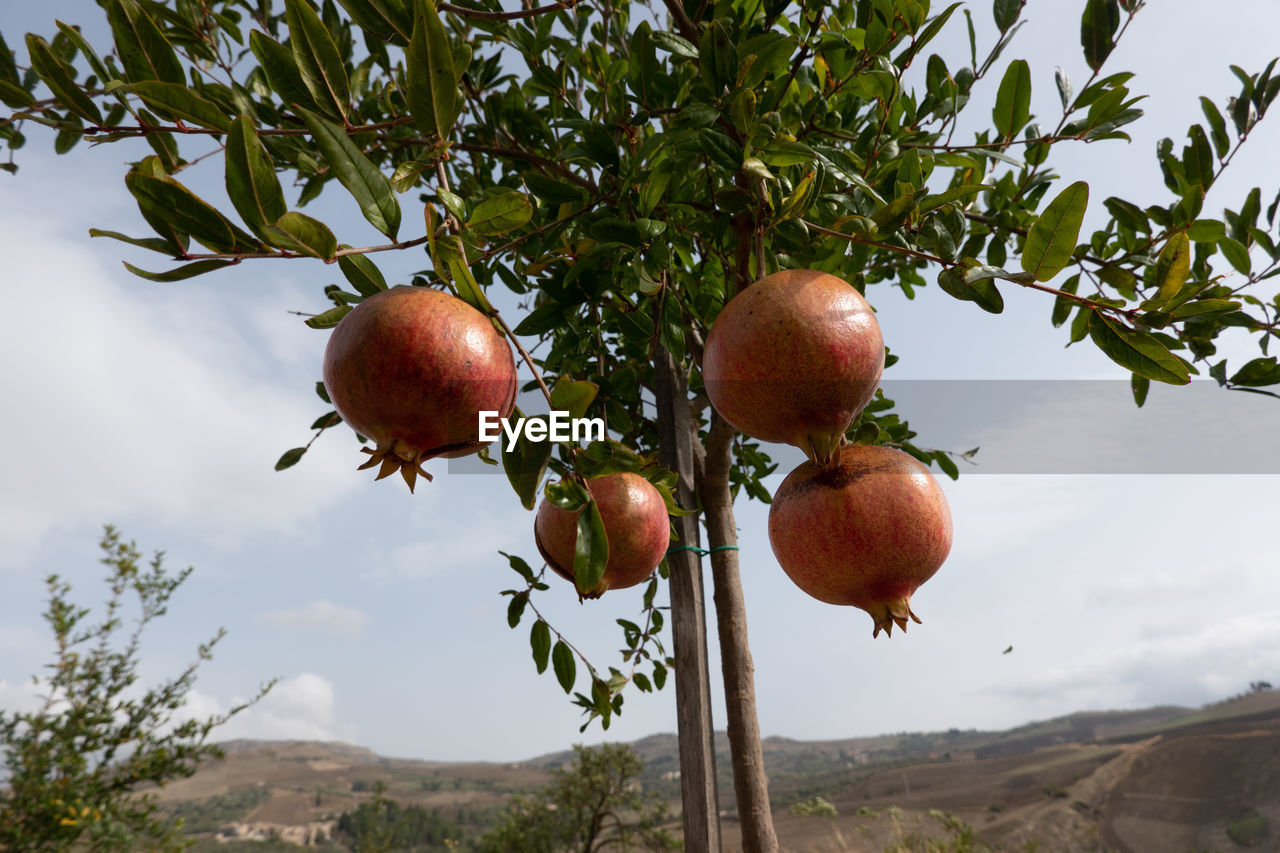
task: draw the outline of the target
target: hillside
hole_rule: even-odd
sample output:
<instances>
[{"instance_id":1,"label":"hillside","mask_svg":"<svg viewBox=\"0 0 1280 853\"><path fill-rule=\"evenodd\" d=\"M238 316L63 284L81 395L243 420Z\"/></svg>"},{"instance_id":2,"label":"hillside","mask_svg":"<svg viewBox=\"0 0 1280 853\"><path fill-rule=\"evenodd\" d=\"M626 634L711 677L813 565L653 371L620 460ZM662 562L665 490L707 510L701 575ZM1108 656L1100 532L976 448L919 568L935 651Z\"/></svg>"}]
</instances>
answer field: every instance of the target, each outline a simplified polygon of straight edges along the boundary
<instances>
[{"instance_id":1,"label":"hillside","mask_svg":"<svg viewBox=\"0 0 1280 853\"><path fill-rule=\"evenodd\" d=\"M826 741L767 738L765 753L780 840L786 851L875 851L913 837L939 837L948 831L933 809L953 814L999 850L1024 850L1030 842L1052 851L1118 850L1133 853L1242 849L1231 835L1275 850L1280 836L1280 691L1263 691L1200 709L1161 707L1134 711L1084 712L997 732L955 730ZM190 830L211 834L230 825L293 827L292 838L315 837L302 828L321 825L369 798L379 783L391 799L432 809L478 834L511 794L537 789L572 755L568 750L515 763L445 763L381 757L366 749L341 743L237 741L223 745L228 757L157 792L167 808L186 816ZM677 744L675 735L653 735L632 744L646 763L644 785L679 803ZM726 738L718 736L726 851L737 848ZM820 796L837 809L834 818L795 814L789 806Z\"/></svg>"}]
</instances>

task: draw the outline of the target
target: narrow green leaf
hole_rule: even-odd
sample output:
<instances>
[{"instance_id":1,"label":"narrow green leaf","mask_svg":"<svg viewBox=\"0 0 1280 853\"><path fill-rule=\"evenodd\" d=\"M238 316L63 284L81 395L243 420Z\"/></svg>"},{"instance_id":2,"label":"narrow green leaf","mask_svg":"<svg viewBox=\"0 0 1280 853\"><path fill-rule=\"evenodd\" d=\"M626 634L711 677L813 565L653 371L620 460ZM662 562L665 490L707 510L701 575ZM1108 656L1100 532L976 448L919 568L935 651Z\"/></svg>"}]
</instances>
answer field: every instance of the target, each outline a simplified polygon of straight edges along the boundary
<instances>
[{"instance_id":1,"label":"narrow green leaf","mask_svg":"<svg viewBox=\"0 0 1280 853\"><path fill-rule=\"evenodd\" d=\"M316 110L320 109L305 86L292 52L286 47L258 30L250 30L250 50L257 59L272 89L284 103L294 107L300 107Z\"/></svg>"},{"instance_id":2,"label":"narrow green leaf","mask_svg":"<svg viewBox=\"0 0 1280 853\"><path fill-rule=\"evenodd\" d=\"M488 198L478 204L467 222L467 227L485 236L492 236L506 233L527 223L532 217L533 207L527 196L515 190L505 190L499 194Z\"/></svg>"},{"instance_id":3,"label":"narrow green leaf","mask_svg":"<svg viewBox=\"0 0 1280 853\"><path fill-rule=\"evenodd\" d=\"M1066 71L1059 66L1055 71L1055 81L1064 110L1069 108L1074 94L1071 81Z\"/></svg>"},{"instance_id":4,"label":"narrow green leaf","mask_svg":"<svg viewBox=\"0 0 1280 853\"><path fill-rule=\"evenodd\" d=\"M928 195L923 198L915 210L919 214L924 214L950 203L971 197L986 189L991 189L992 185L982 184L975 185L964 185L952 188L935 195Z\"/></svg>"},{"instance_id":5,"label":"narrow green leaf","mask_svg":"<svg viewBox=\"0 0 1280 853\"><path fill-rule=\"evenodd\" d=\"M384 276L374 262L366 254L342 255L338 260L339 268L358 293L364 296L371 296L382 290L386 290L387 286Z\"/></svg>"},{"instance_id":6,"label":"narrow green leaf","mask_svg":"<svg viewBox=\"0 0 1280 853\"><path fill-rule=\"evenodd\" d=\"M1 34L0 35L0 82L5 82L16 87L21 87L21 80L18 73L14 55Z\"/></svg>"},{"instance_id":7,"label":"narrow green leaf","mask_svg":"<svg viewBox=\"0 0 1280 853\"><path fill-rule=\"evenodd\" d=\"M304 321L307 326L316 329L325 329L335 327L354 307L350 305L344 304L330 309L317 315L308 318Z\"/></svg>"},{"instance_id":8,"label":"narrow green leaf","mask_svg":"<svg viewBox=\"0 0 1280 853\"><path fill-rule=\"evenodd\" d=\"M320 17L306 0L285 0L285 9L293 55L303 83L317 103L331 104L345 124L350 97L348 80L340 52Z\"/></svg>"},{"instance_id":9,"label":"narrow green leaf","mask_svg":"<svg viewBox=\"0 0 1280 853\"><path fill-rule=\"evenodd\" d=\"M555 443L548 441L531 441L523 430L516 441L514 448L509 448L505 435L500 437L502 465L512 487L526 509L532 510L536 504L539 487L545 475ZM546 420L546 416L538 416L537 419Z\"/></svg>"},{"instance_id":10,"label":"narrow green leaf","mask_svg":"<svg viewBox=\"0 0 1280 853\"><path fill-rule=\"evenodd\" d=\"M45 40L35 34L27 34L26 41L32 66L40 80L46 84L61 104L94 125L100 126L103 122L102 115L97 106L75 81L68 67L54 55L50 46Z\"/></svg>"},{"instance_id":11,"label":"narrow green leaf","mask_svg":"<svg viewBox=\"0 0 1280 853\"><path fill-rule=\"evenodd\" d=\"M474 276L471 272L470 267L457 257L450 257L447 264L452 282L459 298L475 309L487 315L492 315L494 310Z\"/></svg>"},{"instance_id":12,"label":"narrow green leaf","mask_svg":"<svg viewBox=\"0 0 1280 853\"><path fill-rule=\"evenodd\" d=\"M653 41L657 47L681 58L697 60L699 56L698 49L695 45L682 37L673 33L664 31L654 31L651 35Z\"/></svg>"},{"instance_id":13,"label":"narrow green leaf","mask_svg":"<svg viewBox=\"0 0 1280 853\"><path fill-rule=\"evenodd\" d=\"M155 110L176 119L189 121L204 127L225 132L230 130L233 121L220 108L197 94L186 85L157 81L146 81L120 87L119 91L135 94Z\"/></svg>"},{"instance_id":14,"label":"narrow green leaf","mask_svg":"<svg viewBox=\"0 0 1280 853\"><path fill-rule=\"evenodd\" d=\"M392 188L399 192L404 192L419 184L423 174L431 172L435 167L435 163L423 161L406 161L398 165L391 179Z\"/></svg>"},{"instance_id":15,"label":"narrow green leaf","mask_svg":"<svg viewBox=\"0 0 1280 853\"><path fill-rule=\"evenodd\" d=\"M181 254L182 250L177 244L171 241L159 238L135 238L113 231L91 228L88 233L92 237L106 237L171 256Z\"/></svg>"},{"instance_id":16,"label":"narrow green leaf","mask_svg":"<svg viewBox=\"0 0 1280 853\"><path fill-rule=\"evenodd\" d=\"M1153 335L1129 327L1093 308L1088 323L1088 331L1095 344L1112 360L1134 373L1152 380L1178 385L1189 384L1190 378L1187 366L1173 354Z\"/></svg>"},{"instance_id":17,"label":"narrow green leaf","mask_svg":"<svg viewBox=\"0 0 1280 853\"><path fill-rule=\"evenodd\" d=\"M1232 313L1241 307L1241 303L1227 299L1220 299L1209 298L1185 302L1173 308L1170 312L1171 319L1175 321L1183 321L1193 318L1202 318L1213 315Z\"/></svg>"},{"instance_id":18,"label":"narrow green leaf","mask_svg":"<svg viewBox=\"0 0 1280 853\"><path fill-rule=\"evenodd\" d=\"M158 282L173 282L187 279L231 265L233 262L220 260L208 259L193 262L161 273L155 273L143 270L126 262L122 263L131 273L148 280Z\"/></svg>"},{"instance_id":19,"label":"narrow green leaf","mask_svg":"<svg viewBox=\"0 0 1280 853\"><path fill-rule=\"evenodd\" d=\"M412 27L412 16L406 8L401 0L338 0L354 21L364 30L382 40L402 46L407 45L411 37Z\"/></svg>"},{"instance_id":20,"label":"narrow green leaf","mask_svg":"<svg viewBox=\"0 0 1280 853\"><path fill-rule=\"evenodd\" d=\"M1146 377L1135 373L1131 375L1131 388L1136 406L1140 409L1144 404L1149 393L1150 380Z\"/></svg>"},{"instance_id":21,"label":"narrow green leaf","mask_svg":"<svg viewBox=\"0 0 1280 853\"><path fill-rule=\"evenodd\" d=\"M1021 257L1023 270L1033 275L1037 281L1044 282L1052 278L1066 266L1074 251L1088 200L1089 190L1087 182L1078 181L1065 189L1048 205L1029 229Z\"/></svg>"},{"instance_id":22,"label":"narrow green leaf","mask_svg":"<svg viewBox=\"0 0 1280 853\"><path fill-rule=\"evenodd\" d=\"M576 679L576 665L573 653L564 640L557 640L551 654L553 670L560 685L567 694L571 692Z\"/></svg>"},{"instance_id":23,"label":"narrow green leaf","mask_svg":"<svg viewBox=\"0 0 1280 853\"><path fill-rule=\"evenodd\" d=\"M1008 273L1000 269L983 265L977 265L964 269L957 267L948 268L939 274L938 281L943 291L958 299L973 302L987 312L998 314L1002 312L1004 306L1003 299L993 281L994 277L1007 277Z\"/></svg>"},{"instance_id":24,"label":"narrow green leaf","mask_svg":"<svg viewBox=\"0 0 1280 853\"><path fill-rule=\"evenodd\" d=\"M528 600L528 592L524 591L513 596L509 604L507 616L509 627L514 628L518 625Z\"/></svg>"},{"instance_id":25,"label":"narrow green leaf","mask_svg":"<svg viewBox=\"0 0 1280 853\"><path fill-rule=\"evenodd\" d=\"M366 219L381 232L394 240L400 224L401 213L397 198L387 177L367 158L363 152L348 136L344 129L306 110L300 110L300 115L335 175L357 201Z\"/></svg>"},{"instance_id":26,"label":"narrow green leaf","mask_svg":"<svg viewBox=\"0 0 1280 853\"><path fill-rule=\"evenodd\" d=\"M1259 357L1248 362L1229 379L1230 383L1247 387L1261 387L1280 383L1280 364L1275 356L1265 358Z\"/></svg>"},{"instance_id":27,"label":"narrow green leaf","mask_svg":"<svg viewBox=\"0 0 1280 853\"><path fill-rule=\"evenodd\" d=\"M1210 127L1210 134L1216 154L1219 159L1224 157L1230 152L1230 143L1224 118L1215 103L1206 97L1201 96L1200 101L1203 112Z\"/></svg>"},{"instance_id":28,"label":"narrow green leaf","mask_svg":"<svg viewBox=\"0 0 1280 853\"><path fill-rule=\"evenodd\" d=\"M1019 59L1011 62L1000 84L995 105L993 109L993 118L996 128L1004 139L1012 139L1030 119L1031 77L1029 65L1025 60Z\"/></svg>"},{"instance_id":29,"label":"narrow green leaf","mask_svg":"<svg viewBox=\"0 0 1280 853\"><path fill-rule=\"evenodd\" d=\"M608 558L608 542L599 508L595 501L591 500L579 515L577 521L577 538L575 543L574 566L575 585L581 594L589 594L598 586L605 572Z\"/></svg>"},{"instance_id":30,"label":"narrow green leaf","mask_svg":"<svg viewBox=\"0 0 1280 853\"><path fill-rule=\"evenodd\" d=\"M186 80L181 63L168 39L147 12L134 0L109 0L105 5L117 52L130 82L156 80L185 86Z\"/></svg>"},{"instance_id":31,"label":"narrow green leaf","mask_svg":"<svg viewBox=\"0 0 1280 853\"><path fill-rule=\"evenodd\" d=\"M332 260L337 249L337 238L324 223L297 211L289 211L278 218L274 223L264 226L264 234L273 246L328 261Z\"/></svg>"},{"instance_id":32,"label":"narrow green leaf","mask_svg":"<svg viewBox=\"0 0 1280 853\"><path fill-rule=\"evenodd\" d=\"M157 178L132 170L126 177L126 185L146 214L172 224L179 231L188 235L215 252L236 252L251 251L262 246L255 239L235 226L213 207L195 195L183 185L169 177Z\"/></svg>"},{"instance_id":33,"label":"narrow green leaf","mask_svg":"<svg viewBox=\"0 0 1280 853\"><path fill-rule=\"evenodd\" d=\"M538 619L531 628L530 643L534 662L538 673L542 674L546 669L548 664L551 650L551 639L549 627L545 621Z\"/></svg>"},{"instance_id":34,"label":"narrow green leaf","mask_svg":"<svg viewBox=\"0 0 1280 853\"><path fill-rule=\"evenodd\" d=\"M15 110L28 109L38 103L34 96L21 87L6 80L0 79L0 101Z\"/></svg>"},{"instance_id":35,"label":"narrow green leaf","mask_svg":"<svg viewBox=\"0 0 1280 853\"><path fill-rule=\"evenodd\" d=\"M109 71L97 53L85 38L77 27L66 24L60 20L55 22L60 32L73 44L89 65L91 71L103 84L114 79L115 75Z\"/></svg>"},{"instance_id":36,"label":"narrow green leaf","mask_svg":"<svg viewBox=\"0 0 1280 853\"><path fill-rule=\"evenodd\" d=\"M436 135L443 139L448 138L459 111L456 77L449 41L433 0L412 0L415 10L413 32L406 58L406 100L415 124L426 136Z\"/></svg>"},{"instance_id":37,"label":"narrow green leaf","mask_svg":"<svg viewBox=\"0 0 1280 853\"><path fill-rule=\"evenodd\" d=\"M302 447L296 447L287 451L282 455L274 466L274 470L278 472L289 468L298 463L308 448Z\"/></svg>"},{"instance_id":38,"label":"narrow green leaf","mask_svg":"<svg viewBox=\"0 0 1280 853\"><path fill-rule=\"evenodd\" d=\"M226 141L225 156L225 180L228 196L241 218L250 229L261 236L265 227L281 218L287 211L287 205L270 156L259 139L251 118L245 114L232 124Z\"/></svg>"},{"instance_id":39,"label":"narrow green leaf","mask_svg":"<svg viewBox=\"0 0 1280 853\"><path fill-rule=\"evenodd\" d=\"M599 388L595 383L585 380L573 381L562 374L556 381L551 390L551 406L556 409L568 411L573 418L584 418L590 406L597 396Z\"/></svg>"},{"instance_id":40,"label":"narrow green leaf","mask_svg":"<svg viewBox=\"0 0 1280 853\"><path fill-rule=\"evenodd\" d=\"M1157 260L1154 282L1157 288L1157 299L1161 305L1167 305L1178 293L1186 282L1190 272L1191 256L1190 241L1186 233L1180 231L1170 237L1166 242Z\"/></svg>"},{"instance_id":41,"label":"narrow green leaf","mask_svg":"<svg viewBox=\"0 0 1280 853\"><path fill-rule=\"evenodd\" d=\"M1220 249L1233 268L1246 275L1250 274L1252 265L1248 249L1240 242L1229 237L1223 237L1218 244Z\"/></svg>"},{"instance_id":42,"label":"narrow green leaf","mask_svg":"<svg viewBox=\"0 0 1280 853\"><path fill-rule=\"evenodd\" d=\"M1070 315L1071 311L1078 303L1061 296L1056 296L1051 318L1052 325L1056 328L1061 326ZM1077 293L1080 275L1076 274L1070 277L1059 289L1073 295Z\"/></svg>"},{"instance_id":43,"label":"narrow green leaf","mask_svg":"<svg viewBox=\"0 0 1280 853\"><path fill-rule=\"evenodd\" d=\"M1115 47L1114 36L1119 26L1120 12L1118 0L1088 0L1082 17L1081 40L1086 61L1090 69L1097 72Z\"/></svg>"}]
</instances>

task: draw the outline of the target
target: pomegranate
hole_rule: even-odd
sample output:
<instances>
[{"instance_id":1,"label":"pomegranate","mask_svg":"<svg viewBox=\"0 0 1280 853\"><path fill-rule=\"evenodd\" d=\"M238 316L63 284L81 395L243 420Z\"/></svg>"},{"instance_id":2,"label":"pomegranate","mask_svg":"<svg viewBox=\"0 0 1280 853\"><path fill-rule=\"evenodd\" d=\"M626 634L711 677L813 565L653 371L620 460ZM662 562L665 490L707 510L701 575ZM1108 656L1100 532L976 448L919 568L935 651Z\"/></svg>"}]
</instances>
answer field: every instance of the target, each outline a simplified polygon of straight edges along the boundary
<instances>
[{"instance_id":1,"label":"pomegranate","mask_svg":"<svg viewBox=\"0 0 1280 853\"><path fill-rule=\"evenodd\" d=\"M632 587L648 579L664 557L669 545L670 526L666 506L659 492L649 481L635 473L621 472L586 480L587 488L598 506L608 543L608 556L605 573L599 583L582 597L595 599L608 590ZM576 579L573 569L578 517L585 508L572 512L559 508L545 499L539 507L535 521L535 541L541 554L553 571L572 582Z\"/></svg>"},{"instance_id":2,"label":"pomegranate","mask_svg":"<svg viewBox=\"0 0 1280 853\"><path fill-rule=\"evenodd\" d=\"M783 270L754 283L728 302L715 320L706 341L702 370L708 397L718 413L735 428L753 438L796 445L818 466L830 466L850 424L873 396L885 367L882 335L870 306L856 289L839 277L814 270Z\"/></svg>"},{"instance_id":3,"label":"pomegranate","mask_svg":"<svg viewBox=\"0 0 1280 853\"><path fill-rule=\"evenodd\" d=\"M504 418L513 411L516 393L516 366L510 346L483 314L450 294L421 287L398 286L368 297L343 318L331 336L324 355L323 376L327 392L338 413L353 429L375 442L375 449L363 449L372 456L360 469L380 465L378 480L399 470L412 493L417 475L432 478L420 465L429 458L462 456L479 451L479 411L496 411Z\"/></svg>"},{"instance_id":4,"label":"pomegranate","mask_svg":"<svg viewBox=\"0 0 1280 853\"><path fill-rule=\"evenodd\" d=\"M921 622L909 606L910 596L937 571L947 557L952 543L952 523L946 498L926 467L904 452L881 446L847 445L839 451L836 465L825 469L810 462L803 463L788 475L774 496L769 515L769 535L774 554L787 575L806 593L826 603L856 606L869 612L875 623L873 638L883 629L890 636L895 623L905 632L908 618Z\"/></svg>"}]
</instances>

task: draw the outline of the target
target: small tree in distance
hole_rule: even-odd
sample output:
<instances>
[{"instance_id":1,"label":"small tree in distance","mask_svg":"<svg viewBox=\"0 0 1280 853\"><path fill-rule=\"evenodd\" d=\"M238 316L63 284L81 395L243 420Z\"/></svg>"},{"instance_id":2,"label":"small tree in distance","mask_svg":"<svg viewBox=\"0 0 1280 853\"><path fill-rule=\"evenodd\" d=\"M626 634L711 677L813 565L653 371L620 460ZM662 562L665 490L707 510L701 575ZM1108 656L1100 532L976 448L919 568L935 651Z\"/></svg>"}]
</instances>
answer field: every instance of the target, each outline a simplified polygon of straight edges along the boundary
<instances>
[{"instance_id":1,"label":"small tree in distance","mask_svg":"<svg viewBox=\"0 0 1280 853\"><path fill-rule=\"evenodd\" d=\"M224 635L222 630L198 648L196 660L175 677L147 689L137 683L141 635L149 623L165 614L169 599L193 569L170 575L159 552L145 568L135 544L122 542L115 528L107 526L100 544L110 592L101 621L89 625L90 610L71 601L71 586L54 573L46 578L50 601L44 615L54 634L57 655L48 675L35 681L46 691L39 709L29 712L0 712L0 851L28 853L77 849L94 851L181 850L187 846L181 835L181 823L158 815L156 800L145 788L192 775L203 760L223 754L207 740L213 730L263 698L274 682L264 685L253 699L212 717L174 722L194 685L197 669ZM129 592L135 594L139 611L131 631L126 628L125 611Z\"/></svg>"},{"instance_id":2,"label":"small tree in distance","mask_svg":"<svg viewBox=\"0 0 1280 853\"><path fill-rule=\"evenodd\" d=\"M572 763L553 771L553 782L535 795L513 797L498 824L479 841L480 853L593 853L604 850L674 851L682 847L665 827L674 819L657 796L644 793L638 780L644 763L629 745L605 743L594 749L575 744Z\"/></svg>"}]
</instances>

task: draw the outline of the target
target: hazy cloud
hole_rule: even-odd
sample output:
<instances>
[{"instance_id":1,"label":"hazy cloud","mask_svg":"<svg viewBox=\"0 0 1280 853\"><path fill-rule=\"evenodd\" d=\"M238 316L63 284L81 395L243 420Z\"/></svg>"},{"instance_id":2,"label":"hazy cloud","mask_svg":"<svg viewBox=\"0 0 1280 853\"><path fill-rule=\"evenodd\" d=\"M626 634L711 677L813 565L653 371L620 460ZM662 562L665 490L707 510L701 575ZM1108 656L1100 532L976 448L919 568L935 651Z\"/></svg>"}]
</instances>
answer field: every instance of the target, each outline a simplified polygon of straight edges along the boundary
<instances>
[{"instance_id":1,"label":"hazy cloud","mask_svg":"<svg viewBox=\"0 0 1280 853\"><path fill-rule=\"evenodd\" d=\"M296 608L267 610L259 614L259 620L269 625L288 630L314 630L337 633L349 637L358 637L363 635L368 617L366 613L358 609L342 606L326 600L317 600Z\"/></svg>"},{"instance_id":2,"label":"hazy cloud","mask_svg":"<svg viewBox=\"0 0 1280 853\"><path fill-rule=\"evenodd\" d=\"M357 726L338 723L334 683L314 673L302 673L292 678L279 682L263 700L214 731L214 739L220 741L237 739L330 740L356 741L358 734ZM228 703L193 689L181 716L202 718L226 712L229 706L241 702L242 698L234 698Z\"/></svg>"}]
</instances>

